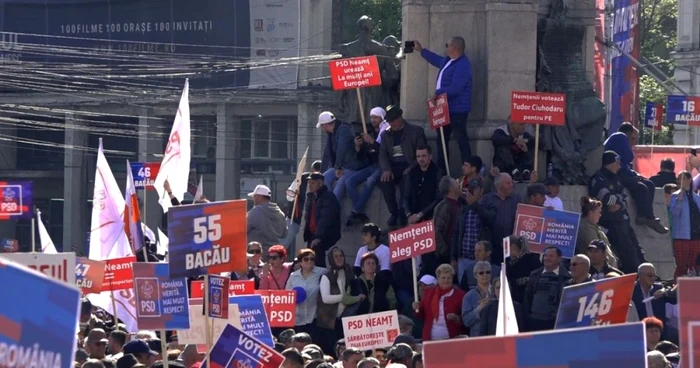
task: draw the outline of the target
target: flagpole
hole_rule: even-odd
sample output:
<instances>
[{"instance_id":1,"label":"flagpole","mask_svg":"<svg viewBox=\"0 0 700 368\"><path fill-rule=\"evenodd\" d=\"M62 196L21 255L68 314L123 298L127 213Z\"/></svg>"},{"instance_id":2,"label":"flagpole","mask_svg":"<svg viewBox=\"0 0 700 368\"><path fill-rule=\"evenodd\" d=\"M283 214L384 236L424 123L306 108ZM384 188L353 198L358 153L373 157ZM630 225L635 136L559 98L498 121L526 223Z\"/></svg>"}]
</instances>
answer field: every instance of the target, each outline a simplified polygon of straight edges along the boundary
<instances>
[{"instance_id":1,"label":"flagpole","mask_svg":"<svg viewBox=\"0 0 700 368\"><path fill-rule=\"evenodd\" d=\"M36 212L35 210L35 215L31 220L31 243L32 249L31 253L34 254L36 253L35 238L36 234L35 236L36 228L35 229L36 224Z\"/></svg>"},{"instance_id":2,"label":"flagpole","mask_svg":"<svg viewBox=\"0 0 700 368\"><path fill-rule=\"evenodd\" d=\"M500 285L499 298L499 302L501 306L503 322L502 324L503 332L503 336L507 336L506 309L506 302L504 296L505 296L504 287L504 281L503 279L506 274L505 269L506 264L502 262L501 269L501 276ZM505 286L510 287L507 283Z\"/></svg>"},{"instance_id":3,"label":"flagpole","mask_svg":"<svg viewBox=\"0 0 700 368\"><path fill-rule=\"evenodd\" d=\"M203 286L204 284L204 296L203 303L205 322L205 331L206 347L206 351L204 359L211 365L209 360L212 341L210 321L209 313L209 291L208 282L209 276L204 274Z\"/></svg>"}]
</instances>

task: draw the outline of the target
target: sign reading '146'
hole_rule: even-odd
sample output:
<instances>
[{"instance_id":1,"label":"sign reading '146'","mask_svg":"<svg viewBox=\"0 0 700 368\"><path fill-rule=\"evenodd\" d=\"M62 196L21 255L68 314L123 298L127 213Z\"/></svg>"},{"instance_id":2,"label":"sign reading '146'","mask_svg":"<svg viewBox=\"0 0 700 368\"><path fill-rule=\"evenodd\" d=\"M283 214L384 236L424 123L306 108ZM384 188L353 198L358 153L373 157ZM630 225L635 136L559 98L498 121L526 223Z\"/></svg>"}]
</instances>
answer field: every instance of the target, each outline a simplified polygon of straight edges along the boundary
<instances>
[{"instance_id":1,"label":"sign reading '146'","mask_svg":"<svg viewBox=\"0 0 700 368\"><path fill-rule=\"evenodd\" d=\"M636 279L636 275L627 275L564 287L555 325L556 329L625 323L634 286Z\"/></svg>"}]
</instances>

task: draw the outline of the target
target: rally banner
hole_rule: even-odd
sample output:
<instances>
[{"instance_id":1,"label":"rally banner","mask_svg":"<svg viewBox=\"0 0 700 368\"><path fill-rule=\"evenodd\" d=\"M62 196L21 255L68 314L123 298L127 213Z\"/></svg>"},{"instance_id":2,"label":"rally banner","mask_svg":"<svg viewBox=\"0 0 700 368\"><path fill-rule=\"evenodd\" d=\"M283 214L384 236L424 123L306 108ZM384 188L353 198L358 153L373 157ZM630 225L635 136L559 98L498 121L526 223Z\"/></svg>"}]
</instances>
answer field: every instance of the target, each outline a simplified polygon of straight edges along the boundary
<instances>
[{"instance_id":1,"label":"rally banner","mask_svg":"<svg viewBox=\"0 0 700 368\"><path fill-rule=\"evenodd\" d=\"M511 91L511 115L510 119L512 123L533 124L538 124L560 126L566 125L566 94L536 92L532 91Z\"/></svg>"},{"instance_id":2,"label":"rally banner","mask_svg":"<svg viewBox=\"0 0 700 368\"><path fill-rule=\"evenodd\" d=\"M427 101L427 108L430 128L434 130L450 124L449 106L448 105L447 94L444 93L428 100Z\"/></svg>"},{"instance_id":3,"label":"rally banner","mask_svg":"<svg viewBox=\"0 0 700 368\"><path fill-rule=\"evenodd\" d=\"M32 202L33 198L32 193L34 184L30 181L20 181L16 182L0 181L0 220L6 220L29 219L33 218Z\"/></svg>"},{"instance_id":4,"label":"rally banner","mask_svg":"<svg viewBox=\"0 0 700 368\"><path fill-rule=\"evenodd\" d=\"M280 354L271 347L267 346L256 338L233 326L227 325L222 332L212 349L207 360L202 363L202 367L213 368L243 367L250 368L279 368L284 360L284 356Z\"/></svg>"},{"instance_id":5,"label":"rally banner","mask_svg":"<svg viewBox=\"0 0 700 368\"><path fill-rule=\"evenodd\" d=\"M136 256L129 256L127 257L105 260L105 271L102 291L114 291L128 289L133 289L133 277L132 264L136 262Z\"/></svg>"},{"instance_id":6,"label":"rally banner","mask_svg":"<svg viewBox=\"0 0 700 368\"><path fill-rule=\"evenodd\" d=\"M136 316L138 329L160 330L183 329L189 328L189 300L187 296L187 282L186 278L171 279L168 274L168 263L145 263L141 262L132 264L133 272L133 285L136 297Z\"/></svg>"},{"instance_id":7,"label":"rally banner","mask_svg":"<svg viewBox=\"0 0 700 368\"><path fill-rule=\"evenodd\" d=\"M397 310L392 311L382 312L342 318L342 322L346 345L349 347L354 347L364 351L379 348L384 348L393 344L394 340L400 333Z\"/></svg>"},{"instance_id":8,"label":"rally banner","mask_svg":"<svg viewBox=\"0 0 700 368\"><path fill-rule=\"evenodd\" d=\"M636 66L629 56L640 61L641 40L640 20L642 12L640 6L642 0L617 0L612 3L614 7L614 14L612 30L612 37L613 47L609 49L611 53L611 62L609 71L612 81L609 105L611 106L610 117L609 132L617 132L623 122L630 122L634 125L638 126L639 96L639 74Z\"/></svg>"},{"instance_id":9,"label":"rally banner","mask_svg":"<svg viewBox=\"0 0 700 368\"><path fill-rule=\"evenodd\" d=\"M389 233L390 255L390 262L395 263L404 260L414 258L423 254L432 252L436 250L434 223L433 220L429 220L402 228Z\"/></svg>"},{"instance_id":10,"label":"rally banner","mask_svg":"<svg viewBox=\"0 0 700 368\"><path fill-rule=\"evenodd\" d=\"M2 285L2 302L0 302L0 346L2 350L0 357L0 367L72 367L77 343L76 329L79 323L80 307L80 292L74 285L52 279L12 262L0 258L0 281Z\"/></svg>"},{"instance_id":11,"label":"rally banner","mask_svg":"<svg viewBox=\"0 0 700 368\"><path fill-rule=\"evenodd\" d=\"M543 207L534 206L523 204L518 204L516 214L514 235L526 237L529 241L530 252L542 254L547 247L554 246L560 249L564 258L572 258L576 250L576 243L580 217L580 213L574 212L550 210Z\"/></svg>"},{"instance_id":12,"label":"rally banner","mask_svg":"<svg viewBox=\"0 0 700 368\"><path fill-rule=\"evenodd\" d=\"M681 360L684 368L700 368L700 291L700 278L691 278L683 277L677 279L678 313L679 338L681 353Z\"/></svg>"},{"instance_id":13,"label":"rally banner","mask_svg":"<svg viewBox=\"0 0 700 368\"><path fill-rule=\"evenodd\" d=\"M207 284L206 287L208 291L207 312L208 317L213 318L228 319L228 309L229 305L228 298L228 294L230 278L216 275L207 275L205 279Z\"/></svg>"},{"instance_id":14,"label":"rally banner","mask_svg":"<svg viewBox=\"0 0 700 368\"><path fill-rule=\"evenodd\" d=\"M205 323L206 317L203 310L203 299L189 299L190 312L189 315L189 321L190 327L186 329L177 330L178 342L181 344L207 344ZM241 328L240 313L236 304L229 304L229 317L227 320L221 319L210 319L210 333L215 337L219 335L228 324Z\"/></svg>"},{"instance_id":15,"label":"rally banner","mask_svg":"<svg viewBox=\"0 0 700 368\"><path fill-rule=\"evenodd\" d=\"M257 295L247 295L245 296L239 296L229 297L229 303L237 305L240 315L241 329L248 334L255 337L268 346L274 347L274 343L270 327L265 308L263 304L261 296Z\"/></svg>"},{"instance_id":16,"label":"rally banner","mask_svg":"<svg viewBox=\"0 0 700 368\"><path fill-rule=\"evenodd\" d=\"M76 280L76 286L80 288L83 294L99 294L102 290L106 268L106 261L97 261L82 257L77 257L75 270Z\"/></svg>"},{"instance_id":17,"label":"rally banner","mask_svg":"<svg viewBox=\"0 0 700 368\"><path fill-rule=\"evenodd\" d=\"M382 82L377 56L372 55L352 58L333 60L329 62L329 67L333 89L337 91L340 90L380 86Z\"/></svg>"},{"instance_id":18,"label":"rally banner","mask_svg":"<svg viewBox=\"0 0 700 368\"><path fill-rule=\"evenodd\" d=\"M645 108L645 126L656 131L662 131L663 113L663 104L655 103L651 101L647 101Z\"/></svg>"},{"instance_id":19,"label":"rally banner","mask_svg":"<svg viewBox=\"0 0 700 368\"><path fill-rule=\"evenodd\" d=\"M247 200L228 201L173 207L168 212L169 261L170 265L170 274L171 278L189 277L235 271L245 271L247 262L246 252L247 242Z\"/></svg>"},{"instance_id":20,"label":"rally banner","mask_svg":"<svg viewBox=\"0 0 700 368\"><path fill-rule=\"evenodd\" d=\"M256 290L255 294L260 295L271 327L295 327L296 305L296 291L292 290Z\"/></svg>"},{"instance_id":21,"label":"rally banner","mask_svg":"<svg viewBox=\"0 0 700 368\"><path fill-rule=\"evenodd\" d=\"M570 367L646 367L646 344L644 323L638 322L609 326L600 326L533 333L523 333L515 335L500 337L491 336L485 337L424 342L423 349L424 367L440 368L477 367L481 368Z\"/></svg>"},{"instance_id":22,"label":"rally banner","mask_svg":"<svg viewBox=\"0 0 700 368\"><path fill-rule=\"evenodd\" d=\"M0 242L1 246L0 253L14 253L19 251L19 241L16 239L2 239Z\"/></svg>"},{"instance_id":23,"label":"rally banner","mask_svg":"<svg viewBox=\"0 0 700 368\"><path fill-rule=\"evenodd\" d=\"M246 295L250 295L255 293L255 285L253 280L231 280L229 283L229 287L228 292L229 296ZM190 298L204 298L204 288L203 281L199 280L193 280L190 284Z\"/></svg>"},{"instance_id":24,"label":"rally banner","mask_svg":"<svg viewBox=\"0 0 700 368\"><path fill-rule=\"evenodd\" d=\"M160 163L158 162L142 163L144 162L138 162L134 163L130 163L130 167L132 174L134 182L135 188L138 189L154 190L154 183L160 169Z\"/></svg>"},{"instance_id":25,"label":"rally banner","mask_svg":"<svg viewBox=\"0 0 700 368\"><path fill-rule=\"evenodd\" d=\"M700 126L700 97L680 95L670 95L667 97L666 116L666 122L676 124L695 126Z\"/></svg>"},{"instance_id":26,"label":"rally banner","mask_svg":"<svg viewBox=\"0 0 700 368\"><path fill-rule=\"evenodd\" d=\"M599 280L565 287L562 295L555 325L555 329L560 329L625 323L637 275L631 274L618 277Z\"/></svg>"},{"instance_id":27,"label":"rally banner","mask_svg":"<svg viewBox=\"0 0 700 368\"><path fill-rule=\"evenodd\" d=\"M76 264L76 260L75 253L61 253L53 254L31 253L7 253L0 254L0 258L4 258L28 267L46 275L48 277L74 286L76 283L76 276L75 272Z\"/></svg>"}]
</instances>

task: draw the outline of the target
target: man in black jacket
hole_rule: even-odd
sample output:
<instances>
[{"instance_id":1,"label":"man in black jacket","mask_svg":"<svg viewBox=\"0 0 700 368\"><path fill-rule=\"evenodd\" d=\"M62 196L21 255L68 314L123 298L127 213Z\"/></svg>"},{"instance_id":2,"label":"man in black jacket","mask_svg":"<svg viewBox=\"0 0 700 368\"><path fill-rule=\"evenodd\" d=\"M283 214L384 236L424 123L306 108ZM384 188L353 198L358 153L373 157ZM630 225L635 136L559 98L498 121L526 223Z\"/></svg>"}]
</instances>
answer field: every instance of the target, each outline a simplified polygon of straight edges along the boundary
<instances>
[{"instance_id":1,"label":"man in black jacket","mask_svg":"<svg viewBox=\"0 0 700 368\"><path fill-rule=\"evenodd\" d=\"M560 249L553 246L546 248L543 258L543 267L535 270L530 274L527 286L526 285L523 307L525 316L527 320L527 326L529 331L537 331L550 330L554 328L563 289L568 284L571 279L571 274L565 269L561 267L562 253Z\"/></svg>"},{"instance_id":2,"label":"man in black jacket","mask_svg":"<svg viewBox=\"0 0 700 368\"><path fill-rule=\"evenodd\" d=\"M511 175L514 181L518 182L522 181L529 182L534 162L535 138L525 131L525 125L510 122L509 116L509 123L496 129L492 136L492 141L494 149L494 156L493 160L494 166L499 168L500 172L507 173Z\"/></svg>"},{"instance_id":3,"label":"man in black jacket","mask_svg":"<svg viewBox=\"0 0 700 368\"><path fill-rule=\"evenodd\" d=\"M406 224L406 219L404 209L400 208L396 200L396 186L401 184L403 179L412 167L416 166L416 152L418 147L427 145L424 128L409 124L402 117L402 110L396 106L390 106L386 113L386 120L390 125L389 129L382 132L380 136L382 142L379 153L379 165L382 172L380 186L391 217L388 221L388 226L393 227L399 223Z\"/></svg>"},{"instance_id":4,"label":"man in black jacket","mask_svg":"<svg viewBox=\"0 0 700 368\"><path fill-rule=\"evenodd\" d=\"M318 173L309 174L308 181L309 192L307 199L305 217L304 240L308 245L315 252L316 266L321 267L325 267L326 258L324 253L333 246L341 237L341 231L340 216L341 208L337 198L323 183L325 175Z\"/></svg>"},{"instance_id":5,"label":"man in black jacket","mask_svg":"<svg viewBox=\"0 0 700 368\"><path fill-rule=\"evenodd\" d=\"M671 158L664 158L660 163L660 170L656 175L649 178L650 181L658 188L663 188L667 184L677 184L677 176L675 172L675 161Z\"/></svg>"}]
</instances>

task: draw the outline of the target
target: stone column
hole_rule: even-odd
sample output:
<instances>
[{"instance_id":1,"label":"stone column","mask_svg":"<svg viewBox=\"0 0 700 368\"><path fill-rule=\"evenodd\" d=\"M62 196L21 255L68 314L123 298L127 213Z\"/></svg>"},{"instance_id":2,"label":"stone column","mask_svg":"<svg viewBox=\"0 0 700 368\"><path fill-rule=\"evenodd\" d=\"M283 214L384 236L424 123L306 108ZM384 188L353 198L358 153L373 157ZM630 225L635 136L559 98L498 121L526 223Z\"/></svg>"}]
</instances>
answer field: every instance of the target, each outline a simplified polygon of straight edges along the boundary
<instances>
[{"instance_id":1,"label":"stone column","mask_svg":"<svg viewBox=\"0 0 700 368\"><path fill-rule=\"evenodd\" d=\"M152 162L160 162L162 158L154 156L157 154L162 154L164 150L163 140L157 133L162 131L158 128L162 126L160 119L152 116L153 111L145 108L139 109L139 136L138 141L139 149L138 160L145 163ZM163 215L161 207L158 202L158 193L154 190L145 190L138 190L142 205L142 221L155 232L158 227L162 227L162 223ZM150 179L155 180L155 176Z\"/></svg>"},{"instance_id":2,"label":"stone column","mask_svg":"<svg viewBox=\"0 0 700 368\"><path fill-rule=\"evenodd\" d=\"M318 116L324 109L316 105L308 103L299 103L298 107L297 150L297 160L301 159L307 147L309 147L309 152L307 158L307 171L313 161L322 159L323 152L325 145L325 138L322 134L321 130L316 128Z\"/></svg>"},{"instance_id":3,"label":"stone column","mask_svg":"<svg viewBox=\"0 0 700 368\"><path fill-rule=\"evenodd\" d=\"M228 104L219 104L217 107L217 128L216 151L216 181L215 197L217 201L236 199L240 198L240 174L241 170L240 161L241 156L239 139L240 135L240 118L233 116L233 110Z\"/></svg>"},{"instance_id":4,"label":"stone column","mask_svg":"<svg viewBox=\"0 0 700 368\"><path fill-rule=\"evenodd\" d=\"M404 119L411 121L425 121L427 114L426 101L430 92L434 92L435 83L429 83L429 68L433 68L417 53L407 54L401 65L400 105L404 113ZM402 0L402 36L404 40L418 40L423 47L430 48L431 24L430 4L433 0Z\"/></svg>"},{"instance_id":5,"label":"stone column","mask_svg":"<svg viewBox=\"0 0 700 368\"><path fill-rule=\"evenodd\" d=\"M64 249L70 250L72 243L76 243L80 249L85 249L86 232L89 231L90 215L86 210L86 205L88 189L86 177L87 163L85 150L77 148L67 148L71 146L88 147L88 131L76 129L84 122L76 121L72 113L67 113L65 117L65 142L66 146L64 156L64 191L63 214L63 237L62 242ZM61 253L61 249L56 249Z\"/></svg>"}]
</instances>

